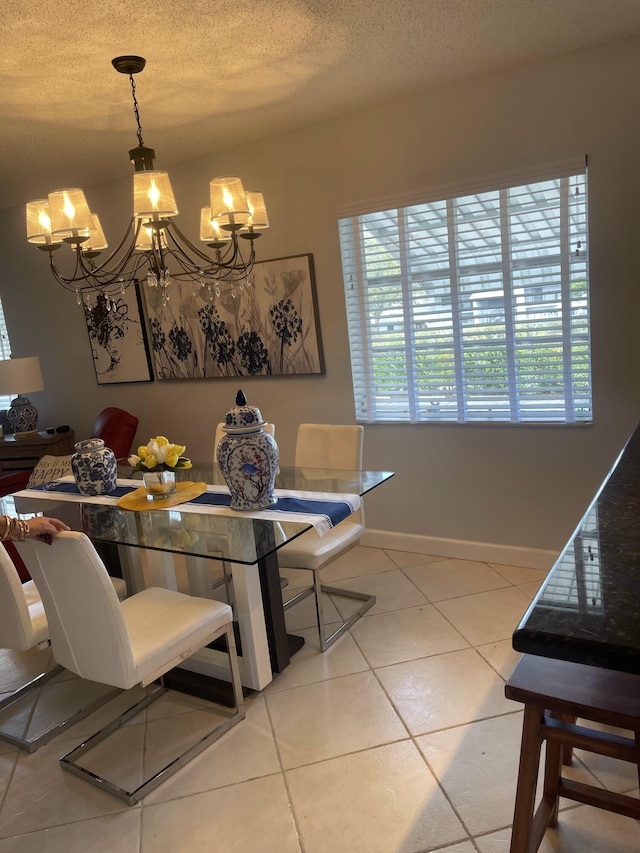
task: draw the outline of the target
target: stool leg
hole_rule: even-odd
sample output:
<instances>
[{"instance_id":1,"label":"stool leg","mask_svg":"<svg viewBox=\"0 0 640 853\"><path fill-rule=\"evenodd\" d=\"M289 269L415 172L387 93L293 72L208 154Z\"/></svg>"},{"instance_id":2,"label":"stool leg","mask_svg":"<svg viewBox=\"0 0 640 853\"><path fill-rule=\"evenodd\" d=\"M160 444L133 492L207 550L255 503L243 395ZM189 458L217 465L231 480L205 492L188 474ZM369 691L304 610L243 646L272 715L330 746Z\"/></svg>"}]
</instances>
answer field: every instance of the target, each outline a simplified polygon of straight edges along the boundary
<instances>
[{"instance_id":1,"label":"stool leg","mask_svg":"<svg viewBox=\"0 0 640 853\"><path fill-rule=\"evenodd\" d=\"M563 747L562 758L562 764L565 766L571 766L573 755L573 747L566 745ZM575 724L578 718L574 715L558 713L559 714L552 714L551 716L568 723Z\"/></svg>"},{"instance_id":2,"label":"stool leg","mask_svg":"<svg viewBox=\"0 0 640 853\"><path fill-rule=\"evenodd\" d=\"M571 753L571 749L558 742L545 740L545 763L543 797L543 805L538 808L548 810L547 826L556 826L558 818L559 802L558 791L562 765L570 763L570 757L568 763L563 759L566 752ZM553 714L552 716L563 719L569 715Z\"/></svg>"},{"instance_id":3,"label":"stool leg","mask_svg":"<svg viewBox=\"0 0 640 853\"><path fill-rule=\"evenodd\" d=\"M531 848L533 822L536 788L542 741L540 734L540 728L543 710L532 706L525 704L520 757L510 849L510 853L533 853L537 848Z\"/></svg>"}]
</instances>

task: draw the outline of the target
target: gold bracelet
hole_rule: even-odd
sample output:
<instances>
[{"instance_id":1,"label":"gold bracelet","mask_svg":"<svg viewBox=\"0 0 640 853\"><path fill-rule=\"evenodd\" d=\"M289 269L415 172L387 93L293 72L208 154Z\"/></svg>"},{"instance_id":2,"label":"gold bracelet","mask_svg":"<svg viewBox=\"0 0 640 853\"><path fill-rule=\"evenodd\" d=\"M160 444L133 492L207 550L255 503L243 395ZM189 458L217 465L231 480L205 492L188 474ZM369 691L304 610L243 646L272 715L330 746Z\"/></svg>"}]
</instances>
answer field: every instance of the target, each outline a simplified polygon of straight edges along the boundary
<instances>
[{"instance_id":1,"label":"gold bracelet","mask_svg":"<svg viewBox=\"0 0 640 853\"><path fill-rule=\"evenodd\" d=\"M30 531L27 521L19 519L18 523L20 530L20 541L24 541L28 539Z\"/></svg>"},{"instance_id":2,"label":"gold bracelet","mask_svg":"<svg viewBox=\"0 0 640 853\"><path fill-rule=\"evenodd\" d=\"M4 521L4 528L1 536L0 537L0 541L6 541L9 537L11 528L10 525L10 518L6 515L2 517Z\"/></svg>"}]
</instances>

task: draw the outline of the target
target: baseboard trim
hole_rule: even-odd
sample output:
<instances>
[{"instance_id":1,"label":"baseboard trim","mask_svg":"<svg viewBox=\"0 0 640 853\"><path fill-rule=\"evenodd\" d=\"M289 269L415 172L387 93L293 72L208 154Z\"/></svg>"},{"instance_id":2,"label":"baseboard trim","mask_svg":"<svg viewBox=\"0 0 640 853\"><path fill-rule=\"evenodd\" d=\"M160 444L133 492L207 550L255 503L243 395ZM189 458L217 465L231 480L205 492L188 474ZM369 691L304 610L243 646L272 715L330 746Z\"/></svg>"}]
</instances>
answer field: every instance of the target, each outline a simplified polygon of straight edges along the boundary
<instances>
[{"instance_id":1,"label":"baseboard trim","mask_svg":"<svg viewBox=\"0 0 640 853\"><path fill-rule=\"evenodd\" d=\"M422 535L371 529L367 529L359 544L366 546L442 557L471 560L545 570L549 570L559 555L555 552L546 550L463 540L458 540Z\"/></svg>"}]
</instances>

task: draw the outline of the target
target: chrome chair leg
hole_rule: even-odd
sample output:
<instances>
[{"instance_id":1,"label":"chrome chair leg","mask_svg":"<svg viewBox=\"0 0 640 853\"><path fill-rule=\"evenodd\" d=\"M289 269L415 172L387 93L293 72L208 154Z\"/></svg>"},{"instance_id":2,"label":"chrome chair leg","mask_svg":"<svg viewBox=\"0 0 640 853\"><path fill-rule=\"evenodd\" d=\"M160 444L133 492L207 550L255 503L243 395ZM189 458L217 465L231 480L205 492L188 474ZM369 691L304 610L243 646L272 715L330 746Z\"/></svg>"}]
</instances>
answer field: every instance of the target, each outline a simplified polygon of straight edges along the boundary
<instances>
[{"instance_id":1,"label":"chrome chair leg","mask_svg":"<svg viewBox=\"0 0 640 853\"><path fill-rule=\"evenodd\" d=\"M148 686L144 697L112 722L80 744L59 760L62 768L130 805L134 805L244 718L245 714L242 688L237 660L233 628L231 624L225 632L234 696L234 708L231 712L216 706L215 710L203 705L198 709L217 715L224 713L228 716L205 735L134 789L128 790L79 764L78 760L166 692L166 687L154 684Z\"/></svg>"},{"instance_id":2,"label":"chrome chair leg","mask_svg":"<svg viewBox=\"0 0 640 853\"><path fill-rule=\"evenodd\" d=\"M106 692L85 704L70 715L46 728L42 733L33 738L22 737L4 729L0 729L0 739L28 753L32 753L49 742L64 730L74 725L105 704L122 691L110 687ZM0 715L22 700L38 692L48 683L64 671L63 667L56 665L52 669L40 674L26 684L19 688L0 702ZM37 702L34 702L34 706L24 727L25 732L32 721Z\"/></svg>"}]
</instances>

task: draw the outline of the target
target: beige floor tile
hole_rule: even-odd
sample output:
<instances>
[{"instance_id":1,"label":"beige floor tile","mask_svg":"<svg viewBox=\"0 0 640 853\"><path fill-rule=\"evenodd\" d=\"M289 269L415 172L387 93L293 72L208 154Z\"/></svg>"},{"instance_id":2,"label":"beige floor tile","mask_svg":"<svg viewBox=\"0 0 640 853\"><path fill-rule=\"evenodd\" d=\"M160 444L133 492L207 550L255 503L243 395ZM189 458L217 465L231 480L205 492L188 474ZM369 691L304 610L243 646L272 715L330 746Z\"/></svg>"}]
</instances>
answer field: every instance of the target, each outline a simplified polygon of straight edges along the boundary
<instances>
[{"instance_id":1,"label":"beige floor tile","mask_svg":"<svg viewBox=\"0 0 640 853\"><path fill-rule=\"evenodd\" d=\"M511 714L438 732L418 738L417 743L429 764L469 831L474 835L491 832L511 824L514 808L522 726L522 712ZM568 778L590 784L595 780L579 763L565 771ZM567 801L561 800L561 808L567 806ZM537 789L540 796L542 778Z\"/></svg>"},{"instance_id":2,"label":"beige floor tile","mask_svg":"<svg viewBox=\"0 0 640 853\"><path fill-rule=\"evenodd\" d=\"M475 834L488 832L510 824L513 812L522 722L522 714L515 713L454 728L419 737L417 743L434 773L471 833Z\"/></svg>"},{"instance_id":3,"label":"beige floor tile","mask_svg":"<svg viewBox=\"0 0 640 853\"><path fill-rule=\"evenodd\" d=\"M71 719L82 710L109 700L117 691L111 687L78 678L65 671L10 705L0 713L0 731L15 737L32 741L44 734L50 729Z\"/></svg>"},{"instance_id":4,"label":"beige floor tile","mask_svg":"<svg viewBox=\"0 0 640 853\"><path fill-rule=\"evenodd\" d=\"M299 630L295 633L305 638L305 644L301 650L294 655L290 665L271 682L262 692L266 695L295 687L368 670L370 667L362 653L348 632L331 645L324 653L320 651L318 632L316 628Z\"/></svg>"},{"instance_id":5,"label":"beige floor tile","mask_svg":"<svg viewBox=\"0 0 640 853\"><path fill-rule=\"evenodd\" d=\"M371 667L380 667L468 647L467 643L464 639L432 605L426 605L375 615L366 614L351 629L352 635Z\"/></svg>"},{"instance_id":6,"label":"beige floor tile","mask_svg":"<svg viewBox=\"0 0 640 853\"><path fill-rule=\"evenodd\" d=\"M392 559L395 565L402 569L411 566L426 564L439 561L443 557L385 549L385 553Z\"/></svg>"},{"instance_id":7,"label":"beige floor tile","mask_svg":"<svg viewBox=\"0 0 640 853\"><path fill-rule=\"evenodd\" d=\"M142 844L139 853L193 853L203 851L254 851L262 853L300 853L301 849L290 810L281 773L155 805L145 806L143 814Z\"/></svg>"},{"instance_id":8,"label":"beige floor tile","mask_svg":"<svg viewBox=\"0 0 640 853\"><path fill-rule=\"evenodd\" d=\"M310 594L285 612L285 619L287 630L291 633L300 633L305 629L317 627L317 615L314 595ZM331 597L324 594L322 601L325 623L335 623L339 625L341 621L341 617ZM287 589L284 593L284 601L292 597L297 589Z\"/></svg>"},{"instance_id":9,"label":"beige floor tile","mask_svg":"<svg viewBox=\"0 0 640 853\"><path fill-rule=\"evenodd\" d=\"M612 791L623 793L629 793L633 796L637 796L638 780L638 771L633 764L582 750L576 749L574 754L576 759L582 762L604 787ZM584 721L584 725L591 729L603 731L629 738L633 737L633 733L612 727L602 725L589 721Z\"/></svg>"},{"instance_id":10,"label":"beige floor tile","mask_svg":"<svg viewBox=\"0 0 640 853\"><path fill-rule=\"evenodd\" d=\"M529 583L523 584L518 584L517 588L527 595L528 598L532 600L536 595L541 587L542 583L541 581L534 581Z\"/></svg>"},{"instance_id":11,"label":"beige floor tile","mask_svg":"<svg viewBox=\"0 0 640 853\"><path fill-rule=\"evenodd\" d=\"M450 842L466 839L467 835L412 741L403 741L288 771L286 775L305 853L414 853Z\"/></svg>"},{"instance_id":12,"label":"beige floor tile","mask_svg":"<svg viewBox=\"0 0 640 853\"><path fill-rule=\"evenodd\" d=\"M8 787L12 779L14 768L18 758L19 753L17 749L6 744L2 744L3 748L0 752L0 804L4 797Z\"/></svg>"},{"instance_id":13,"label":"beige floor tile","mask_svg":"<svg viewBox=\"0 0 640 853\"><path fill-rule=\"evenodd\" d=\"M399 570L393 570L357 578L353 578L346 581L337 581L331 585L339 588L343 588L376 596L376 602L371 609L367 611L367 615L390 611L394 611L427 603L426 598L406 576ZM363 602L349 601L338 596L333 598L336 606L345 619Z\"/></svg>"},{"instance_id":14,"label":"beige floor tile","mask_svg":"<svg viewBox=\"0 0 640 853\"><path fill-rule=\"evenodd\" d=\"M130 853L139 849L141 813L139 809L130 809L118 814L76 822L12 838L0 840L0 853L33 853L37 850L49 853L111 853L118 851Z\"/></svg>"},{"instance_id":15,"label":"beige floor tile","mask_svg":"<svg viewBox=\"0 0 640 853\"><path fill-rule=\"evenodd\" d=\"M24 652L7 649L0 649L0 694L7 694L14 691L42 673L55 666L50 646L43 650L34 649Z\"/></svg>"},{"instance_id":16,"label":"beige floor tile","mask_svg":"<svg viewBox=\"0 0 640 853\"><path fill-rule=\"evenodd\" d=\"M382 684L412 734L421 734L491 716L510 713L514 710L514 704L504 697L504 682L472 648L395 665L375 670Z\"/></svg>"},{"instance_id":17,"label":"beige floor tile","mask_svg":"<svg viewBox=\"0 0 640 853\"><path fill-rule=\"evenodd\" d=\"M43 747L33 754L19 753L15 770L9 789L0 809L0 838L16 835L123 811L128 807L105 793L62 770L59 764L59 758L64 752L58 739Z\"/></svg>"},{"instance_id":18,"label":"beige floor tile","mask_svg":"<svg viewBox=\"0 0 640 853\"><path fill-rule=\"evenodd\" d=\"M506 588L439 602L435 606L473 646L510 638L530 603L530 599L521 591L514 587Z\"/></svg>"},{"instance_id":19,"label":"beige floor tile","mask_svg":"<svg viewBox=\"0 0 640 853\"><path fill-rule=\"evenodd\" d=\"M259 695L247 702L246 718L194 759L174 776L145 798L144 805L160 802L242 782L280 772L280 766L263 696Z\"/></svg>"},{"instance_id":20,"label":"beige floor tile","mask_svg":"<svg viewBox=\"0 0 640 853\"><path fill-rule=\"evenodd\" d=\"M321 571L322 582L330 584L337 580L393 570L396 566L393 561L385 552L380 549L361 546L356 546L332 562Z\"/></svg>"},{"instance_id":21,"label":"beige floor tile","mask_svg":"<svg viewBox=\"0 0 640 853\"><path fill-rule=\"evenodd\" d=\"M287 769L406 738L407 732L373 674L365 672L266 695L267 705L280 751L283 767Z\"/></svg>"},{"instance_id":22,"label":"beige floor tile","mask_svg":"<svg viewBox=\"0 0 640 853\"><path fill-rule=\"evenodd\" d=\"M487 564L493 569L515 585L527 584L532 582L536 582L540 583L545 580L548 575L548 571L523 567L505 565L493 563Z\"/></svg>"},{"instance_id":23,"label":"beige floor tile","mask_svg":"<svg viewBox=\"0 0 640 853\"><path fill-rule=\"evenodd\" d=\"M378 604L325 653L320 653L313 601L311 597L287 613L288 627L305 638L306 646L264 692L247 697L247 718L135 807L129 807L60 769L58 757L132 705L142 692L138 689L125 692L30 756L0 741L0 852L94 853L188 853L211 850L265 853L354 853L420 851L451 853L508 853L522 719L521 706L504 699L504 684L518 657L511 644L511 635L547 572L538 570L358 546L324 569L323 582L376 594ZM639 822L562 800L559 828L547 832L539 853L638 853ZM203 725L203 713L171 693L125 727L119 747L105 751L106 762L117 769L146 732L149 756L160 755ZM567 776L636 796L637 784L632 766L578 750ZM0 696L6 695L54 663L49 649L25 654L0 650ZM285 597L311 580L309 572L282 570L288 581ZM351 612L351 602L337 597L338 609L324 596L330 619L337 625L342 613ZM70 697L78 689L70 672L64 674ZM468 839L454 809L476 837Z\"/></svg>"},{"instance_id":24,"label":"beige floor tile","mask_svg":"<svg viewBox=\"0 0 640 853\"><path fill-rule=\"evenodd\" d=\"M408 567L403 571L427 597L432 602L444 600L509 586L509 581L486 564L481 562L462 560L446 559L426 565Z\"/></svg>"},{"instance_id":25,"label":"beige floor tile","mask_svg":"<svg viewBox=\"0 0 640 853\"><path fill-rule=\"evenodd\" d=\"M561 812L557 827L547 830L537 853L637 853L639 846L640 830L636 820L587 806L578 806ZM508 829L476 839L480 853L509 853L511 831Z\"/></svg>"},{"instance_id":26,"label":"beige floor tile","mask_svg":"<svg viewBox=\"0 0 640 853\"><path fill-rule=\"evenodd\" d=\"M519 652L516 652L513 648L511 639L498 641L484 645L476 646L477 650L498 673L506 680L509 678L521 656Z\"/></svg>"},{"instance_id":27,"label":"beige floor tile","mask_svg":"<svg viewBox=\"0 0 640 853\"><path fill-rule=\"evenodd\" d=\"M134 790L146 779L161 771L193 745L197 743L229 716L215 705L170 692L161 697L151 708L157 708L163 704L170 706L161 714L156 709L153 715L143 712L132 719L132 724L121 728L77 760L81 766L127 790ZM271 772L279 767L272 765Z\"/></svg>"}]
</instances>

